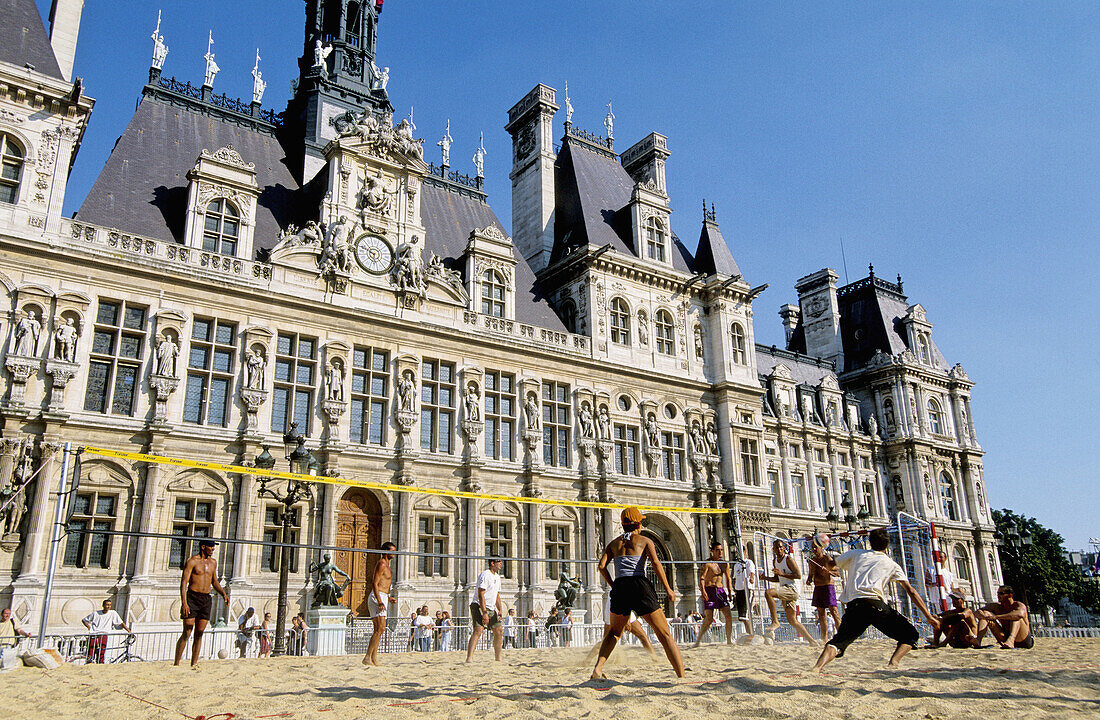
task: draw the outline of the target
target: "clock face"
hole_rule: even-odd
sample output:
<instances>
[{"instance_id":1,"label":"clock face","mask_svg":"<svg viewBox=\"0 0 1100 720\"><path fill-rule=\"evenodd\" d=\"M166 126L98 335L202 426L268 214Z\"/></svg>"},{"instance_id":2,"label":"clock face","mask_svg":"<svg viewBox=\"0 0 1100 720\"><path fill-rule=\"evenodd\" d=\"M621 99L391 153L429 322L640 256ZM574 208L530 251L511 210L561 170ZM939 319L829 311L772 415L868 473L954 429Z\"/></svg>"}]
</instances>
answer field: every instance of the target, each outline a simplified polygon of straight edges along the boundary
<instances>
[{"instance_id":1,"label":"clock face","mask_svg":"<svg viewBox=\"0 0 1100 720\"><path fill-rule=\"evenodd\" d=\"M362 268L369 273L379 275L389 272L392 267L394 258L393 251L389 244L382 238L375 235L366 234L358 239L355 249L355 257Z\"/></svg>"}]
</instances>

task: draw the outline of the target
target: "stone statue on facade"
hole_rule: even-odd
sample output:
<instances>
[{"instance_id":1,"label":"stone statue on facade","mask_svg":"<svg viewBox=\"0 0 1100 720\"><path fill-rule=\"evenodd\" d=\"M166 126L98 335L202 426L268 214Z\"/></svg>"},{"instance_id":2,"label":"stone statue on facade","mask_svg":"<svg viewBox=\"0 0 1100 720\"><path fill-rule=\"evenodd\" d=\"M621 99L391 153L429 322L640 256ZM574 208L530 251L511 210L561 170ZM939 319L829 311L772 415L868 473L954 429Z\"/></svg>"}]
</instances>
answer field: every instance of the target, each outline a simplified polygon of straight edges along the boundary
<instances>
[{"instance_id":1,"label":"stone statue on facade","mask_svg":"<svg viewBox=\"0 0 1100 720\"><path fill-rule=\"evenodd\" d=\"M811 398L804 396L802 399L802 408L803 420L806 422L812 422L814 419L813 407Z\"/></svg>"},{"instance_id":2,"label":"stone statue on facade","mask_svg":"<svg viewBox=\"0 0 1100 720\"><path fill-rule=\"evenodd\" d=\"M585 400L582 404L578 413L578 417L581 428L581 438L595 438L594 420L589 403Z\"/></svg>"},{"instance_id":3,"label":"stone statue on facade","mask_svg":"<svg viewBox=\"0 0 1100 720\"><path fill-rule=\"evenodd\" d=\"M262 100L262 98L268 84L262 78L262 74L258 66L260 59L260 55L257 47L255 64L251 74L254 80L253 87L253 102L259 104Z\"/></svg>"},{"instance_id":4,"label":"stone statue on facade","mask_svg":"<svg viewBox=\"0 0 1100 720\"><path fill-rule=\"evenodd\" d=\"M389 187L380 169L375 176L365 176L363 189L360 193L359 204L362 225L366 226L366 213L372 212L385 216L389 215L392 210L395 190Z\"/></svg>"},{"instance_id":5,"label":"stone statue on facade","mask_svg":"<svg viewBox=\"0 0 1100 720\"><path fill-rule=\"evenodd\" d=\"M472 422L481 422L481 401L478 386L475 382L469 382L464 397L466 420Z\"/></svg>"},{"instance_id":6,"label":"stone statue on facade","mask_svg":"<svg viewBox=\"0 0 1100 720\"><path fill-rule=\"evenodd\" d=\"M455 289L464 289L461 274L454 270L449 269L444 265L443 258L436 254L432 253L425 269L425 278L435 278L444 284L449 285Z\"/></svg>"},{"instance_id":7,"label":"stone statue on facade","mask_svg":"<svg viewBox=\"0 0 1100 720\"><path fill-rule=\"evenodd\" d=\"M71 363L75 362L77 341L78 335L74 321L71 317L65 319L64 324L60 325L55 332L55 338L53 359Z\"/></svg>"},{"instance_id":8,"label":"stone statue on facade","mask_svg":"<svg viewBox=\"0 0 1100 720\"><path fill-rule=\"evenodd\" d=\"M314 588L314 595L311 608L338 606L345 589L353 579L333 563L329 554L325 553L320 562L311 563L308 572L317 572L317 578ZM346 579L341 585L337 585L334 577L335 573L341 575Z\"/></svg>"},{"instance_id":9,"label":"stone statue on facade","mask_svg":"<svg viewBox=\"0 0 1100 720\"><path fill-rule=\"evenodd\" d=\"M611 422L607 406L603 405L599 410L597 422L598 439L603 440L611 440L612 436L611 427Z\"/></svg>"},{"instance_id":10,"label":"stone statue on facade","mask_svg":"<svg viewBox=\"0 0 1100 720\"><path fill-rule=\"evenodd\" d=\"M529 392L524 403L524 411L526 423L526 429L529 431L538 431L541 427L541 421L539 404L536 393Z\"/></svg>"},{"instance_id":11,"label":"stone statue on facade","mask_svg":"<svg viewBox=\"0 0 1100 720\"><path fill-rule=\"evenodd\" d=\"M158 17L157 26L150 38L154 41L154 46L151 64L152 69L162 70L168 52L168 48L164 41L164 37L160 35L161 13L158 9Z\"/></svg>"},{"instance_id":12,"label":"stone statue on facade","mask_svg":"<svg viewBox=\"0 0 1100 720\"><path fill-rule=\"evenodd\" d=\"M163 377L176 377L176 361L179 351L179 347L173 339L171 335L167 334L158 334L153 374Z\"/></svg>"},{"instance_id":13,"label":"stone statue on facade","mask_svg":"<svg viewBox=\"0 0 1100 720\"><path fill-rule=\"evenodd\" d=\"M884 405L884 417L887 429L892 431L896 426L895 416L892 404L888 403Z\"/></svg>"},{"instance_id":14,"label":"stone statue on facade","mask_svg":"<svg viewBox=\"0 0 1100 720\"><path fill-rule=\"evenodd\" d=\"M321 254L318 260L319 272L319 277L329 278L338 273L350 273L352 256L349 250L348 236L350 229L346 215L342 215L327 227L322 243Z\"/></svg>"},{"instance_id":15,"label":"stone statue on facade","mask_svg":"<svg viewBox=\"0 0 1100 720\"><path fill-rule=\"evenodd\" d=\"M702 360L704 355L704 349L702 333L702 327L697 323L694 327L694 346L696 359Z\"/></svg>"},{"instance_id":16,"label":"stone statue on facade","mask_svg":"<svg viewBox=\"0 0 1100 720\"><path fill-rule=\"evenodd\" d=\"M638 309L638 334L640 344L644 346L648 345L648 331L649 333L648 318L645 309Z\"/></svg>"},{"instance_id":17,"label":"stone statue on facade","mask_svg":"<svg viewBox=\"0 0 1100 720\"><path fill-rule=\"evenodd\" d=\"M868 416L867 425L868 434L873 437L878 437L878 423L874 415L872 414Z\"/></svg>"},{"instance_id":18,"label":"stone statue on facade","mask_svg":"<svg viewBox=\"0 0 1100 720\"><path fill-rule=\"evenodd\" d=\"M262 390L265 364L265 360L262 354L257 348L253 347L249 351L248 355L245 362L246 372L246 388L254 390Z\"/></svg>"},{"instance_id":19,"label":"stone statue on facade","mask_svg":"<svg viewBox=\"0 0 1100 720\"><path fill-rule=\"evenodd\" d=\"M300 228L293 224L289 225L280 235L280 243L290 247L297 246L321 246L325 232L324 225L315 220L309 220Z\"/></svg>"},{"instance_id":20,"label":"stone statue on facade","mask_svg":"<svg viewBox=\"0 0 1100 720\"><path fill-rule=\"evenodd\" d=\"M476 173L476 178L484 178L484 161L486 154L483 142L483 133L482 133L478 148L476 149L472 159L475 167Z\"/></svg>"},{"instance_id":21,"label":"stone statue on facade","mask_svg":"<svg viewBox=\"0 0 1100 720\"><path fill-rule=\"evenodd\" d=\"M414 375L411 370L405 370L397 385L398 401L398 411L411 413L415 412L416 385Z\"/></svg>"},{"instance_id":22,"label":"stone statue on facade","mask_svg":"<svg viewBox=\"0 0 1100 720\"><path fill-rule=\"evenodd\" d=\"M314 58L312 68L319 70L325 70L326 61L333 49L332 45L325 45L319 37L315 42L314 49Z\"/></svg>"},{"instance_id":23,"label":"stone statue on facade","mask_svg":"<svg viewBox=\"0 0 1100 720\"><path fill-rule=\"evenodd\" d=\"M693 452L698 455L703 455L707 454L707 449L701 426L698 420L692 421L689 434L692 445Z\"/></svg>"},{"instance_id":24,"label":"stone statue on facade","mask_svg":"<svg viewBox=\"0 0 1100 720\"><path fill-rule=\"evenodd\" d=\"M208 35L208 48L204 58L206 62L205 69L204 87L208 87L212 88L216 74L221 70L214 60L215 56L212 49L213 46L212 31Z\"/></svg>"},{"instance_id":25,"label":"stone statue on facade","mask_svg":"<svg viewBox=\"0 0 1100 720\"><path fill-rule=\"evenodd\" d=\"M338 359L334 359L329 366L326 375L326 383L327 399L334 401L344 401L344 373L342 364Z\"/></svg>"},{"instance_id":26,"label":"stone statue on facade","mask_svg":"<svg viewBox=\"0 0 1100 720\"><path fill-rule=\"evenodd\" d=\"M449 166L449 159L451 146L453 142L453 139L450 135L450 121L448 119L444 135L437 144L441 148L442 166Z\"/></svg>"},{"instance_id":27,"label":"stone statue on facade","mask_svg":"<svg viewBox=\"0 0 1100 720\"><path fill-rule=\"evenodd\" d=\"M10 486L0 493L0 504L11 502L7 509L7 514L3 524L3 535L18 533L27 505L25 487L30 481L34 473L33 448L29 444L24 446L22 454L12 472L12 478Z\"/></svg>"},{"instance_id":28,"label":"stone statue on facade","mask_svg":"<svg viewBox=\"0 0 1100 720\"><path fill-rule=\"evenodd\" d=\"M419 293L423 291L424 287L422 259L417 236L413 235L409 240L400 244L395 252L395 262L393 272L393 279L399 291L410 291Z\"/></svg>"},{"instance_id":29,"label":"stone statue on facade","mask_svg":"<svg viewBox=\"0 0 1100 720\"><path fill-rule=\"evenodd\" d=\"M654 413L649 413L646 418L644 425L644 429L648 448L661 448L661 443L659 427Z\"/></svg>"},{"instance_id":30,"label":"stone statue on facade","mask_svg":"<svg viewBox=\"0 0 1100 720\"><path fill-rule=\"evenodd\" d=\"M563 565L562 571L559 577L559 583L554 595L556 603L555 608L561 611L575 607L577 601L577 597L582 584L579 578L573 578L568 575L568 565Z\"/></svg>"},{"instance_id":31,"label":"stone statue on facade","mask_svg":"<svg viewBox=\"0 0 1100 720\"><path fill-rule=\"evenodd\" d=\"M394 130L395 143L399 149L407 155L422 159L423 151L422 144L424 140L414 138L413 134L415 128L410 119L406 118L401 120Z\"/></svg>"},{"instance_id":32,"label":"stone statue on facade","mask_svg":"<svg viewBox=\"0 0 1100 720\"><path fill-rule=\"evenodd\" d=\"M719 447L719 439L714 422L707 423L705 434L705 439L708 453L713 456L717 456L720 454Z\"/></svg>"},{"instance_id":33,"label":"stone statue on facade","mask_svg":"<svg viewBox=\"0 0 1100 720\"><path fill-rule=\"evenodd\" d=\"M27 357L35 357L37 353L38 341L41 330L41 324L33 310L25 310L23 316L14 328L14 347L12 351L12 355Z\"/></svg>"}]
</instances>

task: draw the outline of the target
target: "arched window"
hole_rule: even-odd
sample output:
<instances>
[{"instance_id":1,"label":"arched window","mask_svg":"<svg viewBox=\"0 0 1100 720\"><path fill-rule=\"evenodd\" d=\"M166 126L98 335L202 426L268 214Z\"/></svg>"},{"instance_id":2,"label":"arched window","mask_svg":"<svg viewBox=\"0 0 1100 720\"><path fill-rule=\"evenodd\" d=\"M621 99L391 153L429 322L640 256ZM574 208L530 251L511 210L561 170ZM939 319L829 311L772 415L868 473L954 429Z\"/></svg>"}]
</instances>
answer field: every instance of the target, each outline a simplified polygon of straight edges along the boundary
<instances>
[{"instance_id":1,"label":"arched window","mask_svg":"<svg viewBox=\"0 0 1100 720\"><path fill-rule=\"evenodd\" d=\"M663 262L666 260L666 236L662 223L655 217L650 217L646 223L646 238L647 256L651 259Z\"/></svg>"},{"instance_id":2,"label":"arched window","mask_svg":"<svg viewBox=\"0 0 1100 720\"><path fill-rule=\"evenodd\" d=\"M482 300L481 305L481 313L487 315L500 318L505 317L505 286L501 276L494 270L490 269L485 271L482 278L481 289Z\"/></svg>"},{"instance_id":3,"label":"arched window","mask_svg":"<svg viewBox=\"0 0 1100 720\"><path fill-rule=\"evenodd\" d=\"M655 316L655 326L656 348L658 353L669 355L675 355L674 332L673 320L670 313L665 310L658 310Z\"/></svg>"},{"instance_id":4,"label":"arched window","mask_svg":"<svg viewBox=\"0 0 1100 720\"><path fill-rule=\"evenodd\" d=\"M10 135L0 134L0 202L14 204L18 201L20 183L25 155L23 149Z\"/></svg>"},{"instance_id":5,"label":"arched window","mask_svg":"<svg viewBox=\"0 0 1100 720\"><path fill-rule=\"evenodd\" d=\"M944 513L950 520L957 521L959 517L955 491L953 480L946 473L942 473L940 477L940 489Z\"/></svg>"},{"instance_id":6,"label":"arched window","mask_svg":"<svg viewBox=\"0 0 1100 720\"><path fill-rule=\"evenodd\" d=\"M575 303L571 300L567 300L561 305L560 312L561 319L567 330L572 333L577 333L576 317L577 311Z\"/></svg>"},{"instance_id":7,"label":"arched window","mask_svg":"<svg viewBox=\"0 0 1100 720\"><path fill-rule=\"evenodd\" d=\"M931 364L931 360L929 348L928 336L921 332L918 336L918 349L919 359L926 364Z\"/></svg>"},{"instance_id":8,"label":"arched window","mask_svg":"<svg viewBox=\"0 0 1100 720\"><path fill-rule=\"evenodd\" d=\"M955 546L954 551L954 568L956 579L961 582L971 582L971 569L969 556L964 546L960 544Z\"/></svg>"},{"instance_id":9,"label":"arched window","mask_svg":"<svg viewBox=\"0 0 1100 720\"><path fill-rule=\"evenodd\" d=\"M624 300L620 298L613 298L610 305L611 340L615 343L626 345L630 345L630 313L629 308Z\"/></svg>"},{"instance_id":10,"label":"arched window","mask_svg":"<svg viewBox=\"0 0 1100 720\"><path fill-rule=\"evenodd\" d=\"M928 418L931 432L937 435L943 434L944 420L942 412L938 403L934 398L930 398L927 403Z\"/></svg>"},{"instance_id":11,"label":"arched window","mask_svg":"<svg viewBox=\"0 0 1100 720\"><path fill-rule=\"evenodd\" d=\"M738 323L735 322L731 324L730 332L731 340L731 355L732 361L736 364L742 365L746 364L746 346L745 333L743 327Z\"/></svg>"},{"instance_id":12,"label":"arched window","mask_svg":"<svg viewBox=\"0 0 1100 720\"><path fill-rule=\"evenodd\" d=\"M240 220L239 213L233 205L224 199L219 198L209 203L206 209L202 250L231 256L235 256L240 233Z\"/></svg>"}]
</instances>

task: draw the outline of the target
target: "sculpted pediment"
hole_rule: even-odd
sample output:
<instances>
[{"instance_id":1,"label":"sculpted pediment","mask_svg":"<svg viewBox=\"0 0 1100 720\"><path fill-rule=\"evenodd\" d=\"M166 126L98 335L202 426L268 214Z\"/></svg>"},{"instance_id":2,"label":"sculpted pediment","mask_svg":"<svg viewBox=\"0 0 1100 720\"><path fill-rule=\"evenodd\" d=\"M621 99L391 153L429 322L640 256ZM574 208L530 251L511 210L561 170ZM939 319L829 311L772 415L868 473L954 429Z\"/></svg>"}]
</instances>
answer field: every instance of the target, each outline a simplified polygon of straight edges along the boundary
<instances>
[{"instance_id":1,"label":"sculpted pediment","mask_svg":"<svg viewBox=\"0 0 1100 720\"><path fill-rule=\"evenodd\" d=\"M201 494L227 494L229 490L227 485L223 479L215 474L204 471L186 470L168 483L167 488L169 492L186 492Z\"/></svg>"},{"instance_id":2,"label":"sculpted pediment","mask_svg":"<svg viewBox=\"0 0 1100 720\"><path fill-rule=\"evenodd\" d=\"M445 512L457 512L457 506L452 499L443 496L433 495L427 495L418 500L414 506L416 510L423 510Z\"/></svg>"}]
</instances>

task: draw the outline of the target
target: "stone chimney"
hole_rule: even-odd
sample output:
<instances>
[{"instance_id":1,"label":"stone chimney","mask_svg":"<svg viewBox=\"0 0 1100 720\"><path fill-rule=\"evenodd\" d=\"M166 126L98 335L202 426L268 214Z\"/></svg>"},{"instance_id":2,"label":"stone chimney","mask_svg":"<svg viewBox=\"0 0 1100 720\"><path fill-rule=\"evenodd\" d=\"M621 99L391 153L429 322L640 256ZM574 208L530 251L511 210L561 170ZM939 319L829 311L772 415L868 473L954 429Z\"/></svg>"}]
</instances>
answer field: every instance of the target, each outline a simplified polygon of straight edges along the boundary
<instances>
[{"instance_id":1,"label":"stone chimney","mask_svg":"<svg viewBox=\"0 0 1100 720\"><path fill-rule=\"evenodd\" d=\"M785 331L785 335L788 348L789 349L790 342L795 330L799 324L800 314L800 310L798 306L789 303L782 305L779 312Z\"/></svg>"},{"instance_id":2,"label":"stone chimney","mask_svg":"<svg viewBox=\"0 0 1100 720\"><path fill-rule=\"evenodd\" d=\"M74 62L84 0L53 0L49 17L50 23L50 39L53 51L63 77L68 81L72 81L72 70Z\"/></svg>"},{"instance_id":3,"label":"stone chimney","mask_svg":"<svg viewBox=\"0 0 1100 720\"><path fill-rule=\"evenodd\" d=\"M556 90L540 83L508 111L509 119L505 128L513 137L512 204L512 242L536 273L545 268L549 263L554 241L555 179L554 165L556 158L553 141L553 118L559 107L555 102Z\"/></svg>"},{"instance_id":4,"label":"stone chimney","mask_svg":"<svg viewBox=\"0 0 1100 720\"><path fill-rule=\"evenodd\" d=\"M826 268L798 280L795 287L798 294L807 355L835 361L838 373L843 371L843 351L840 330L840 316L837 297L837 284L838 274L831 269Z\"/></svg>"},{"instance_id":5,"label":"stone chimney","mask_svg":"<svg viewBox=\"0 0 1100 720\"><path fill-rule=\"evenodd\" d=\"M667 148L667 137L654 131L620 155L621 162L624 168L636 183L643 183L652 179L658 192L666 195L665 164L670 154Z\"/></svg>"}]
</instances>

